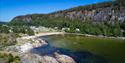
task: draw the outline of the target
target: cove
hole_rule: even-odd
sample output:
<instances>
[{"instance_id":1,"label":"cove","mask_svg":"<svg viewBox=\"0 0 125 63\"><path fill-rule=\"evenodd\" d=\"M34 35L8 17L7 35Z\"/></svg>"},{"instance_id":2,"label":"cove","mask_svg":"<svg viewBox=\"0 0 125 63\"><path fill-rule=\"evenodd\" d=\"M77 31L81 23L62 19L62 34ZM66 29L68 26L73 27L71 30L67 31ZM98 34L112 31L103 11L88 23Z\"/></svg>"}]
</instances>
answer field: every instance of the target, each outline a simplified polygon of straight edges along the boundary
<instances>
[{"instance_id":1,"label":"cove","mask_svg":"<svg viewBox=\"0 0 125 63\"><path fill-rule=\"evenodd\" d=\"M46 47L53 47L59 50L59 52L70 56L75 59L76 62L79 63L125 63L125 40L117 39L107 38L91 37L87 37L83 35L66 34L61 35L60 33L60 35L56 35L42 36L41 38L47 41L47 42L51 45Z\"/></svg>"}]
</instances>

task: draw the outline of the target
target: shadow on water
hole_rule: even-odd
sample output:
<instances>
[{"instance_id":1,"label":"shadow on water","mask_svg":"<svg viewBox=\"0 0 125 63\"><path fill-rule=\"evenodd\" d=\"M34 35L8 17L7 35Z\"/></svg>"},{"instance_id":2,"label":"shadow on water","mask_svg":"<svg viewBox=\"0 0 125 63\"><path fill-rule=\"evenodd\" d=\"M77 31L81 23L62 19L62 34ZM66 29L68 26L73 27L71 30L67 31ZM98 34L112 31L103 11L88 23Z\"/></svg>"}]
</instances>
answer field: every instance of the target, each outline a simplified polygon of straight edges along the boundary
<instances>
[{"instance_id":1,"label":"shadow on water","mask_svg":"<svg viewBox=\"0 0 125 63\"><path fill-rule=\"evenodd\" d=\"M62 54L67 55L71 57L78 63L109 63L105 60L106 59L98 55L93 54L87 51L78 52L80 51L76 52L66 49L62 48L57 48L53 46L52 47L49 43L49 45L47 45L35 48L32 49L31 52L32 53L38 54L44 56L45 55L54 56L54 53L57 52L60 54Z\"/></svg>"},{"instance_id":2,"label":"shadow on water","mask_svg":"<svg viewBox=\"0 0 125 63\"><path fill-rule=\"evenodd\" d=\"M59 48L60 52L59 53L67 55L71 57L78 63L107 63L107 61L102 57L91 53L87 51L78 52L80 51L76 52L74 52L70 50Z\"/></svg>"}]
</instances>

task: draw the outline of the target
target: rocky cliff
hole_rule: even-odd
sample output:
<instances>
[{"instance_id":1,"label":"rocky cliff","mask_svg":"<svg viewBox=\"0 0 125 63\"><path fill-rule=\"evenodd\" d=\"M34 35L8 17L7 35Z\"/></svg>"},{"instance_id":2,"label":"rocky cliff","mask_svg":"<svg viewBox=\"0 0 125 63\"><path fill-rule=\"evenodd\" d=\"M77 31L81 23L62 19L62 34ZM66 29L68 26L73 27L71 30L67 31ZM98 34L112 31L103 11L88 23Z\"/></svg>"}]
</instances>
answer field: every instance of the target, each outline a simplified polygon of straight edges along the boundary
<instances>
[{"instance_id":1,"label":"rocky cliff","mask_svg":"<svg viewBox=\"0 0 125 63\"><path fill-rule=\"evenodd\" d=\"M104 3L90 4L92 5L81 6L69 9L64 10L51 13L47 14L35 14L20 16L18 16L13 19L12 20L13 23L14 21L23 22L30 23L34 21L38 21L45 20L45 19L49 21L49 19L51 20L53 18L59 18L57 17L67 18L71 20L73 20L77 19L82 21L91 20L95 22L96 21L119 21L123 22L125 19L125 8L124 6L120 6L116 3L108 2L102 2Z\"/></svg>"},{"instance_id":2,"label":"rocky cliff","mask_svg":"<svg viewBox=\"0 0 125 63\"><path fill-rule=\"evenodd\" d=\"M12 21L11 20L12 25L25 25L42 26L61 29L67 28L66 32L74 33L74 32L86 34L96 35L113 36L125 36L125 7L124 5L120 5L120 4L116 2L117 3L111 2L102 2L104 3L90 4L92 5L81 6L65 10L55 12L47 14L35 14L20 16L15 17ZM78 30L80 31L77 31Z\"/></svg>"}]
</instances>

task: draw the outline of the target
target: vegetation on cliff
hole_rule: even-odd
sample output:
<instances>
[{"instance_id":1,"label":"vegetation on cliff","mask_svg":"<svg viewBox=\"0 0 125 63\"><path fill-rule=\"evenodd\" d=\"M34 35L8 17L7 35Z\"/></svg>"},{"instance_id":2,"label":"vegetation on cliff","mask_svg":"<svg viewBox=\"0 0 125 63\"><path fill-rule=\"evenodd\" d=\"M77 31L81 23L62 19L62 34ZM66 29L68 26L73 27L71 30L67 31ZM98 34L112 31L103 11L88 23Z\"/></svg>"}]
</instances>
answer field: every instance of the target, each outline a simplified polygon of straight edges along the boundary
<instances>
[{"instance_id":1,"label":"vegetation on cliff","mask_svg":"<svg viewBox=\"0 0 125 63\"><path fill-rule=\"evenodd\" d=\"M57 27L60 29L64 28L68 28L71 30L64 30L67 32L74 32L88 34L98 35L111 36L125 36L125 24L124 26L125 22L125 13L124 11L125 9L123 5L119 6L119 4L117 3L107 2L103 2L105 3L91 4L93 5L81 6L77 7L61 11L54 12L49 14L34 14L22 16L18 16L13 19L10 23L10 25L17 25L24 26L22 25L31 26L42 26L54 28ZM76 31L76 29L79 29L79 31Z\"/></svg>"}]
</instances>

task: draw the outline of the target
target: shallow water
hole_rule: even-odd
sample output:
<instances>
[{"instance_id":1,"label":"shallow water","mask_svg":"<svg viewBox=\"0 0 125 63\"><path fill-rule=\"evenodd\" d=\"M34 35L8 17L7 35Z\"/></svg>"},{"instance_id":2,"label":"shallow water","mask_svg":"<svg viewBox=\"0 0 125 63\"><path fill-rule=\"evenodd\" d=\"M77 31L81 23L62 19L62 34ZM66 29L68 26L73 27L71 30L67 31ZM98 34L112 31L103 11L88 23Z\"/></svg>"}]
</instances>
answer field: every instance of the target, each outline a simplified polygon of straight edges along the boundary
<instances>
[{"instance_id":1,"label":"shallow water","mask_svg":"<svg viewBox=\"0 0 125 63\"><path fill-rule=\"evenodd\" d=\"M92 37L86 37L82 35L72 35L67 34L65 35L56 35L46 36L42 37L43 39L48 41L51 47L55 47L61 51L59 52L70 56L74 58L77 62L78 63L125 63L125 40L115 39L106 38Z\"/></svg>"}]
</instances>

